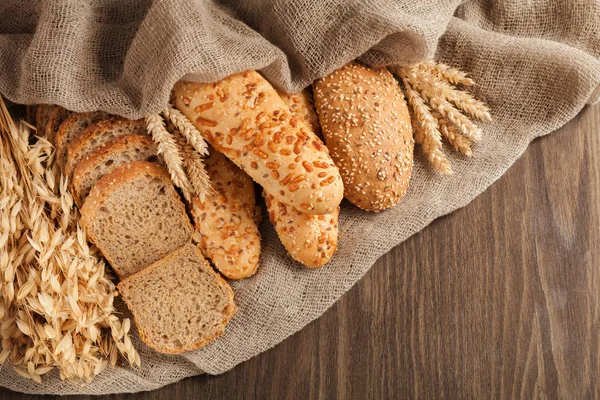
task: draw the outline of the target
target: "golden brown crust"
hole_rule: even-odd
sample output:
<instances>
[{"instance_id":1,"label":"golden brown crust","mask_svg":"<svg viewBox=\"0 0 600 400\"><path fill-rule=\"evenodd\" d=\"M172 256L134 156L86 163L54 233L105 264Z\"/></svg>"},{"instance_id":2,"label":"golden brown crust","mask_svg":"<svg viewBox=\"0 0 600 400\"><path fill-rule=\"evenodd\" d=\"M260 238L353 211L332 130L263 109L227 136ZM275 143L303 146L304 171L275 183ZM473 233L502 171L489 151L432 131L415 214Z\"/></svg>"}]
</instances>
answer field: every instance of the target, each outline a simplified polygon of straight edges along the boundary
<instances>
[{"instance_id":1,"label":"golden brown crust","mask_svg":"<svg viewBox=\"0 0 600 400\"><path fill-rule=\"evenodd\" d=\"M243 279L255 274L259 265L260 249L260 234L256 220L254 184L251 178L223 155L212 148L209 157L205 159L205 164L214 192L207 195L203 202L198 198L193 199L191 212L195 222L196 229L201 235L200 245L204 253L221 273L231 279Z\"/></svg>"},{"instance_id":2,"label":"golden brown crust","mask_svg":"<svg viewBox=\"0 0 600 400\"><path fill-rule=\"evenodd\" d=\"M45 130L45 135L46 139L52 143L54 143L55 137L58 130L60 126L68 116L72 114L71 112L60 106L56 106L50 115L47 122Z\"/></svg>"},{"instance_id":3,"label":"golden brown crust","mask_svg":"<svg viewBox=\"0 0 600 400\"><path fill-rule=\"evenodd\" d=\"M320 123L319 124L318 116L314 107L314 101L311 87L308 87L301 92L290 94L279 91L278 92L280 96L297 118L298 118L319 137L322 138Z\"/></svg>"},{"instance_id":4,"label":"golden brown crust","mask_svg":"<svg viewBox=\"0 0 600 400\"><path fill-rule=\"evenodd\" d=\"M161 347L151 341L147 331L143 326L139 324L137 318L133 318L142 340L145 344L159 352L167 354L178 354L189 351L195 350L214 340L223 334L224 330L217 332L215 336L175 351L171 349ZM117 285L118 289L129 308L135 314L133 305L129 303L128 297L130 294L127 290L126 283L145 276L151 273L169 260L177 255L178 249L159 261L136 273L124 279ZM230 306L226 315L222 323L224 328L225 326L237 311L234 301L234 293L230 285L217 273L213 270L204 257L198 247L194 246L195 251L200 259L205 263L206 271L218 280L219 286L226 289L230 296Z\"/></svg>"},{"instance_id":5,"label":"golden brown crust","mask_svg":"<svg viewBox=\"0 0 600 400\"><path fill-rule=\"evenodd\" d=\"M49 117L57 106L52 105L48 104L41 104L36 108L35 124L38 137L39 136L44 136L46 133L46 128L48 121Z\"/></svg>"},{"instance_id":6,"label":"golden brown crust","mask_svg":"<svg viewBox=\"0 0 600 400\"><path fill-rule=\"evenodd\" d=\"M414 141L408 108L400 87L387 68L373 69L357 63L351 63L314 83L315 103L324 137L333 159L340 170L345 189L345 197L360 208L370 211L381 211L398 203L405 193L408 187L412 170Z\"/></svg>"},{"instance_id":7,"label":"golden brown crust","mask_svg":"<svg viewBox=\"0 0 600 400\"><path fill-rule=\"evenodd\" d=\"M67 160L67 148L73 138L74 140L73 129L78 128L82 130L86 128L90 125L102 119L110 117L109 115L103 112L86 112L84 113L76 113L69 116L60 126L55 136L54 142L57 154L56 161L61 168L64 168Z\"/></svg>"},{"instance_id":8,"label":"golden brown crust","mask_svg":"<svg viewBox=\"0 0 600 400\"><path fill-rule=\"evenodd\" d=\"M273 196L263 191L269 217L282 243L292 258L309 268L319 268L328 262L337 250L338 234L339 207L333 213L325 215L314 215L300 212L285 204L276 200Z\"/></svg>"},{"instance_id":9,"label":"golden brown crust","mask_svg":"<svg viewBox=\"0 0 600 400\"><path fill-rule=\"evenodd\" d=\"M208 142L225 155L279 200L300 210L317 214L331 213L339 204L343 196L343 188L339 173L322 141L291 113L287 106L268 82L254 70L233 75L213 84L182 82L176 85L174 92L174 105L193 122Z\"/></svg>"},{"instance_id":10,"label":"golden brown crust","mask_svg":"<svg viewBox=\"0 0 600 400\"><path fill-rule=\"evenodd\" d=\"M96 166L100 164L113 154L119 154L129 148L136 147L145 147L152 148L156 155L156 146L152 139L148 135L130 134L117 137L108 142L106 146L96 150L82 159L75 168L71 182L71 190L76 204L81 205L84 200L85 193L82 192L82 182L90 170L93 170Z\"/></svg>"},{"instance_id":11,"label":"golden brown crust","mask_svg":"<svg viewBox=\"0 0 600 400\"><path fill-rule=\"evenodd\" d=\"M118 117L112 117L93 124L87 128L79 135L75 137L67 147L67 161L64 170L64 175L71 177L76 166L87 154L83 152L89 145L91 141L95 140L109 131L117 129L121 129L131 134L136 133L146 133L145 123L141 120L134 121Z\"/></svg>"}]
</instances>

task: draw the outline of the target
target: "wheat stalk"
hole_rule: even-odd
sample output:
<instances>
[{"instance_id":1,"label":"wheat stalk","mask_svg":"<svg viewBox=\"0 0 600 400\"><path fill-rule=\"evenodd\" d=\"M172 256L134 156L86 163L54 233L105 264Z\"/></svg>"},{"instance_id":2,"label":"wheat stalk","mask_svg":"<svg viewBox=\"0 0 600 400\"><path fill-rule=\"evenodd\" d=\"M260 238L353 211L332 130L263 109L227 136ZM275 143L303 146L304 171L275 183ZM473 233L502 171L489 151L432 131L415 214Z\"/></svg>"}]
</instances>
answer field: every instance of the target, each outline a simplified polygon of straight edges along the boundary
<instances>
[{"instance_id":1,"label":"wheat stalk","mask_svg":"<svg viewBox=\"0 0 600 400\"><path fill-rule=\"evenodd\" d=\"M491 120L491 115L487 106L482 102L476 99L468 93L453 86L455 84L461 84L467 86L474 84L473 80L461 71L436 62L424 62L411 67L392 66L388 68L399 77L411 110L411 115L416 142L420 144L430 163L442 173L451 173L450 163L442 153L441 137L447 140L455 150L468 157L472 156L472 142L477 142L481 140L481 131L462 111L474 118L485 120Z\"/></svg>"},{"instance_id":2,"label":"wheat stalk","mask_svg":"<svg viewBox=\"0 0 600 400\"><path fill-rule=\"evenodd\" d=\"M167 129L171 131L183 156L183 163L193 189L194 194L199 197L201 201L205 201L205 197L212 189L209 176L205 168L204 163L200 155L183 134L174 126L168 126Z\"/></svg>"},{"instance_id":3,"label":"wheat stalk","mask_svg":"<svg viewBox=\"0 0 600 400\"><path fill-rule=\"evenodd\" d=\"M115 365L117 352L110 356L103 351L103 343L108 343L119 350L131 363L140 364L139 356L132 344L127 332L128 320L121 321L114 313L113 302L117 292L105 269L105 265L96 249L88 246L84 232L78 225L72 197L67 189L66 180L56 173L53 162L53 148L47 141L39 138L30 143L30 127L22 123L17 127L0 98L0 250L0 332L2 339L1 363L10 360L18 374L41 383L44 374L57 368L61 378L88 382L108 365Z\"/></svg>"},{"instance_id":4,"label":"wheat stalk","mask_svg":"<svg viewBox=\"0 0 600 400\"><path fill-rule=\"evenodd\" d=\"M183 166L183 158L172 134L166 129L164 120L160 115L157 114L146 117L147 129L154 141L158 146L158 154L163 156L173 182L176 186L180 188L186 200L191 201L191 195L193 189L185 173Z\"/></svg>"},{"instance_id":5,"label":"wheat stalk","mask_svg":"<svg viewBox=\"0 0 600 400\"><path fill-rule=\"evenodd\" d=\"M201 134L191 122L178 110L170 104L163 110L163 115L174 125L200 155L205 156L209 155L208 146Z\"/></svg>"}]
</instances>

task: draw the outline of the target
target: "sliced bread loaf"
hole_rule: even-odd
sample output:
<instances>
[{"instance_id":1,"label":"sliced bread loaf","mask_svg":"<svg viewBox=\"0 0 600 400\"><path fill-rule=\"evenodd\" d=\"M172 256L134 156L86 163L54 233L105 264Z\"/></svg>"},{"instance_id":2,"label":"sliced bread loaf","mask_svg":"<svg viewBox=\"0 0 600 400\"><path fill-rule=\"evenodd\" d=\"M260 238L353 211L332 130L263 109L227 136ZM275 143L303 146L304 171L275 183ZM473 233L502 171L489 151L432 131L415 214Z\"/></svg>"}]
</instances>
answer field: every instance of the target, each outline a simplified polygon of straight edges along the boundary
<instances>
[{"instance_id":1,"label":"sliced bread loaf","mask_svg":"<svg viewBox=\"0 0 600 400\"><path fill-rule=\"evenodd\" d=\"M99 180L92 190L81 210L81 224L86 230L89 238L99 249L121 279L130 276L162 258L191 240L192 227L183 204L171 181L168 171L163 167L151 162L133 162L121 166Z\"/></svg>"},{"instance_id":2,"label":"sliced bread loaf","mask_svg":"<svg viewBox=\"0 0 600 400\"><path fill-rule=\"evenodd\" d=\"M103 146L112 139L118 136L129 134L147 134L145 123L141 120L134 121L121 118L109 118L111 119L102 120L90 126L79 135L76 136L67 147L67 161L64 171L65 175L71 177L76 165L83 159L97 149Z\"/></svg>"},{"instance_id":3,"label":"sliced bread loaf","mask_svg":"<svg viewBox=\"0 0 600 400\"><path fill-rule=\"evenodd\" d=\"M73 139L85 129L89 126L98 121L110 117L107 113L99 111L95 112L76 113L68 117L60 126L54 140L54 144L56 149L58 165L63 169L67 160L67 150L68 146Z\"/></svg>"},{"instance_id":4,"label":"sliced bread loaf","mask_svg":"<svg viewBox=\"0 0 600 400\"><path fill-rule=\"evenodd\" d=\"M163 353L175 354L197 349L223 334L226 325L236 311L232 289L212 268L194 245L190 243L172 253L168 256L145 269L119 283L118 288L134 317L141 339L149 346Z\"/></svg>"},{"instance_id":5,"label":"sliced bread loaf","mask_svg":"<svg viewBox=\"0 0 600 400\"><path fill-rule=\"evenodd\" d=\"M137 134L132 134L115 137L104 146L98 149L87 156L78 163L73 173L71 184L72 193L77 204L81 206L87 197L92 188L101 178L109 173L116 168L126 163L136 161L150 161L154 162L158 161L157 148L151 137L146 134L141 135Z\"/></svg>"}]
</instances>

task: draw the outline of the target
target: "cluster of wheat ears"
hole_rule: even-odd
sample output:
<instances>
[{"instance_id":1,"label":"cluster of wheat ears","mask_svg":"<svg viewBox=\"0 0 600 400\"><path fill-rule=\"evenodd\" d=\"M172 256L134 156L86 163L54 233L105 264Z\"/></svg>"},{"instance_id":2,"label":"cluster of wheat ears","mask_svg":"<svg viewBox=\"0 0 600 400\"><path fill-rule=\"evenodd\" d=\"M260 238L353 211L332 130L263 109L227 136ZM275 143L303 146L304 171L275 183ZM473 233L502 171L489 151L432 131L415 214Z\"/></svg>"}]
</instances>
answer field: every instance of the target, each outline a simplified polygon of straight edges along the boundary
<instances>
[{"instance_id":1,"label":"cluster of wheat ears","mask_svg":"<svg viewBox=\"0 0 600 400\"><path fill-rule=\"evenodd\" d=\"M481 131L468 117L490 122L491 117L488 107L459 86L472 86L475 82L463 72L440 63L431 61L421 63L411 67L390 67L390 70L400 78L406 98L410 107L414 138L416 142L420 144L430 163L442 174L451 174L452 170L450 162L442 150L442 138L446 139L454 149L468 157L472 155L472 144L481 141Z\"/></svg>"},{"instance_id":2,"label":"cluster of wheat ears","mask_svg":"<svg viewBox=\"0 0 600 400\"><path fill-rule=\"evenodd\" d=\"M19 375L41 382L43 375L55 369L59 372L61 378L86 383L109 365L115 366L119 352L131 364L140 365L140 359L130 339L129 332L131 324L129 319L121 320L115 313L113 302L118 292L106 270L106 266L97 249L88 245L85 233L78 225L78 214L65 181L54 162L55 152L50 143L44 139L30 135L30 126L23 122L17 125L10 116L4 102L0 96L0 316L2 344L0 362L10 361Z\"/></svg>"}]
</instances>

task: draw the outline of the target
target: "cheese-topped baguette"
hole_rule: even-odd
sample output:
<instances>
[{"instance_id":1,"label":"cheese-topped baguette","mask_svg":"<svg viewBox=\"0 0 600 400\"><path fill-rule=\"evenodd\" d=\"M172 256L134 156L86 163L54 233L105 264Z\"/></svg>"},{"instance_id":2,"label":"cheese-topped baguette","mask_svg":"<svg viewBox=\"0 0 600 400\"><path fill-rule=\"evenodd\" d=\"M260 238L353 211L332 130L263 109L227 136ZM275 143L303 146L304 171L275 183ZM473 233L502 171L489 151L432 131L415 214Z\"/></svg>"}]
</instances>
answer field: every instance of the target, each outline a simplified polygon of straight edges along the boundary
<instances>
[{"instance_id":1,"label":"cheese-topped baguette","mask_svg":"<svg viewBox=\"0 0 600 400\"><path fill-rule=\"evenodd\" d=\"M247 71L226 78L214 84L179 82L174 89L174 105L187 116L216 150L223 153L277 199L301 211L322 214L330 213L337 208L343 196L343 185L337 168L329 156L327 149L319 138L307 129L303 123L291 113L288 107L269 83L255 71Z\"/></svg>"},{"instance_id":2,"label":"cheese-topped baguette","mask_svg":"<svg viewBox=\"0 0 600 400\"><path fill-rule=\"evenodd\" d=\"M290 94L280 91L278 92L283 101L286 103L295 116L299 119L318 136L321 137L321 130L318 118L318 116L314 107L314 103L312 89L309 87L298 93Z\"/></svg>"},{"instance_id":3,"label":"cheese-topped baguette","mask_svg":"<svg viewBox=\"0 0 600 400\"><path fill-rule=\"evenodd\" d=\"M270 219L282 243L292 258L310 268L320 267L329 261L337 249L338 235L338 225L339 207L331 213L326 215L317 215L299 212L292 207L276 200L273 196L263 191Z\"/></svg>"},{"instance_id":4,"label":"cheese-topped baguette","mask_svg":"<svg viewBox=\"0 0 600 400\"><path fill-rule=\"evenodd\" d=\"M314 83L315 103L325 141L343 179L346 199L361 208L370 211L381 211L398 203L408 188L412 168L414 143L408 107L398 84L392 75L385 68L375 69L356 63L351 63Z\"/></svg>"},{"instance_id":5,"label":"cheese-topped baguette","mask_svg":"<svg viewBox=\"0 0 600 400\"><path fill-rule=\"evenodd\" d=\"M192 214L196 229L201 235L200 246L204 254L225 277L232 279L242 279L253 275L258 267L260 252L260 235L256 220L254 183L250 177L219 152L211 148L210 155L204 161L205 166L214 192L208 193L203 201L196 197L192 201Z\"/></svg>"}]
</instances>

